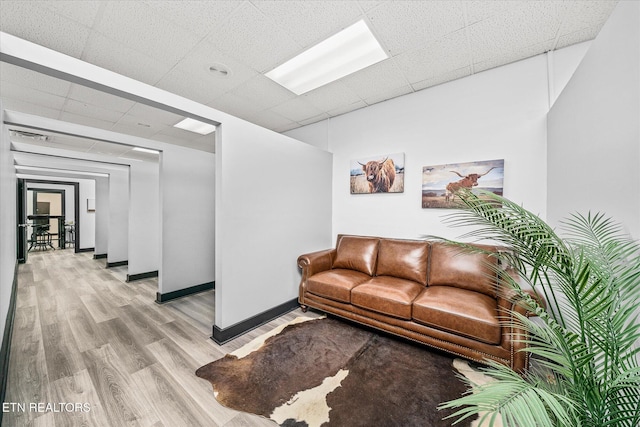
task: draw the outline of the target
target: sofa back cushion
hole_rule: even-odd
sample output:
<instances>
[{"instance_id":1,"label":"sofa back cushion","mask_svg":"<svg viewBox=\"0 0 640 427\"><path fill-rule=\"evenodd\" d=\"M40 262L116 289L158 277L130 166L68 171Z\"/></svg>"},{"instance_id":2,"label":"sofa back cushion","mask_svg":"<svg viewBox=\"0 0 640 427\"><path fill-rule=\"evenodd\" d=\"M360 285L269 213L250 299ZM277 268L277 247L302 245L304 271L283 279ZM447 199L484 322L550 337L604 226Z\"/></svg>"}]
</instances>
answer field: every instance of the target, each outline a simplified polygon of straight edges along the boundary
<instances>
[{"instance_id":1,"label":"sofa back cushion","mask_svg":"<svg viewBox=\"0 0 640 427\"><path fill-rule=\"evenodd\" d=\"M385 275L410 280L423 285L427 284L427 264L429 244L425 241L417 241L386 239L381 239L378 254L378 265L376 271L376 276L381 276Z\"/></svg>"},{"instance_id":2,"label":"sofa back cushion","mask_svg":"<svg viewBox=\"0 0 640 427\"><path fill-rule=\"evenodd\" d=\"M450 286L479 292L496 298L496 272L495 268L497 264L496 258L480 253L469 253L460 248L440 243L433 243L431 249L428 286Z\"/></svg>"},{"instance_id":3,"label":"sofa back cushion","mask_svg":"<svg viewBox=\"0 0 640 427\"><path fill-rule=\"evenodd\" d=\"M352 236L340 236L337 245L335 259L333 263L333 268L341 268L355 270L373 276L376 268L378 252L379 238Z\"/></svg>"}]
</instances>

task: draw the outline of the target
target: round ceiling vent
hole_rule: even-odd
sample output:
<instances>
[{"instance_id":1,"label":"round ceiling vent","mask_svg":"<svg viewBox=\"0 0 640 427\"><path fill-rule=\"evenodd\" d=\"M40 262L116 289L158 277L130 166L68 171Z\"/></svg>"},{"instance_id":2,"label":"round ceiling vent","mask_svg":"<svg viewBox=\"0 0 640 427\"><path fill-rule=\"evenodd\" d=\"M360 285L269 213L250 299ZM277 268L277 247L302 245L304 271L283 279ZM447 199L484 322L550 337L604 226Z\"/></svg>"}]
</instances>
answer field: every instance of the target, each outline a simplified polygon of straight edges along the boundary
<instances>
[{"instance_id":1,"label":"round ceiling vent","mask_svg":"<svg viewBox=\"0 0 640 427\"><path fill-rule=\"evenodd\" d=\"M228 67L223 64L217 63L215 63L210 66L209 65L209 70L213 75L217 77L224 78L228 77L231 73L231 72Z\"/></svg>"}]
</instances>

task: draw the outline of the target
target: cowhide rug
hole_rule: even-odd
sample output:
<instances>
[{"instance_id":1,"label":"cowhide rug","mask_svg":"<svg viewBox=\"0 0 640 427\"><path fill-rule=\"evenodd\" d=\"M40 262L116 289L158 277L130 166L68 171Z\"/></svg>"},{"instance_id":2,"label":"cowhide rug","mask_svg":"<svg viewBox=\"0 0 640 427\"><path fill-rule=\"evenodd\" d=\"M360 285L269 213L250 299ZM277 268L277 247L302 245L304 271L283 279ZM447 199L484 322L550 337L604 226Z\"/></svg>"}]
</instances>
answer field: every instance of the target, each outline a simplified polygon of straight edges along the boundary
<instances>
[{"instance_id":1,"label":"cowhide rug","mask_svg":"<svg viewBox=\"0 0 640 427\"><path fill-rule=\"evenodd\" d=\"M196 371L196 375L211 382L217 400L227 407L268 417L283 426L451 426L453 419L442 420L451 412L436 410L438 404L461 396L466 390L466 386L457 376L452 357L406 341L388 336L332 318L322 318L288 325L279 333L266 339L260 348L237 352L203 366ZM456 426L470 426L463 422ZM469 367L463 361L462 368Z\"/></svg>"}]
</instances>

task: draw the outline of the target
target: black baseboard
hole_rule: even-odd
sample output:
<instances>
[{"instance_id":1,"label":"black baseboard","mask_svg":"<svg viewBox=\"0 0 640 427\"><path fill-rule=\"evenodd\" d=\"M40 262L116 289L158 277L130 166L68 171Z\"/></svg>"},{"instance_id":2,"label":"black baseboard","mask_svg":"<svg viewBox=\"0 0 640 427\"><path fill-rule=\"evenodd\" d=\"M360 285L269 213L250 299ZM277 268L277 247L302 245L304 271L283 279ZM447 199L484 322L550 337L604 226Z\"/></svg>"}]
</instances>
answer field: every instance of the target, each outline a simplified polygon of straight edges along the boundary
<instances>
[{"instance_id":1,"label":"black baseboard","mask_svg":"<svg viewBox=\"0 0 640 427\"><path fill-rule=\"evenodd\" d=\"M108 254L106 253L102 254L94 254L93 259L100 259L107 258Z\"/></svg>"},{"instance_id":2,"label":"black baseboard","mask_svg":"<svg viewBox=\"0 0 640 427\"><path fill-rule=\"evenodd\" d=\"M215 282L210 282L198 285L162 294L158 292L156 295L156 303L163 303L171 300L190 295L209 290L215 289Z\"/></svg>"},{"instance_id":3,"label":"black baseboard","mask_svg":"<svg viewBox=\"0 0 640 427\"><path fill-rule=\"evenodd\" d=\"M15 315L16 304L18 268L18 263L16 262L14 272L14 276L7 315L5 326L3 333L2 343L0 349L0 372L1 376L0 391L0 401L4 403L5 401L9 364L9 359L11 347L11 342L13 331L13 327ZM2 419L3 411L0 411L0 424L2 424Z\"/></svg>"},{"instance_id":4,"label":"black baseboard","mask_svg":"<svg viewBox=\"0 0 640 427\"><path fill-rule=\"evenodd\" d=\"M86 252L94 252L95 248L78 248L75 252L77 253ZM106 254L104 254L105 256L106 258ZM95 260L95 255L94 258Z\"/></svg>"},{"instance_id":5,"label":"black baseboard","mask_svg":"<svg viewBox=\"0 0 640 427\"><path fill-rule=\"evenodd\" d=\"M127 275L126 282L128 282L145 279L149 278L158 277L159 271L155 270L157 271L152 271L143 273L133 274L132 275L128 274Z\"/></svg>"},{"instance_id":6,"label":"black baseboard","mask_svg":"<svg viewBox=\"0 0 640 427\"><path fill-rule=\"evenodd\" d=\"M124 260L126 261L111 262L107 262L106 264L106 268L109 268L123 266L127 266L128 264L128 260Z\"/></svg>"},{"instance_id":7,"label":"black baseboard","mask_svg":"<svg viewBox=\"0 0 640 427\"><path fill-rule=\"evenodd\" d=\"M211 338L218 344L222 345L229 341L266 323L282 315L294 310L300 306L297 298L295 298L250 318L224 329L221 329L215 325L213 327L213 333Z\"/></svg>"}]
</instances>

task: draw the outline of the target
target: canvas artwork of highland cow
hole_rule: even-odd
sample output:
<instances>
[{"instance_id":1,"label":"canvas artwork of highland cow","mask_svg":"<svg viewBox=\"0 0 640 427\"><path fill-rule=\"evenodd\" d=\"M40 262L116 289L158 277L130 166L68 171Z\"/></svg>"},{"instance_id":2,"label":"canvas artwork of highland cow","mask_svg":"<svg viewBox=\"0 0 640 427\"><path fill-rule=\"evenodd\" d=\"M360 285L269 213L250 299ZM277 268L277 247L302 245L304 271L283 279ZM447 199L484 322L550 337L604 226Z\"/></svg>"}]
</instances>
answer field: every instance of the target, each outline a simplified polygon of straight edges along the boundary
<instances>
[{"instance_id":1,"label":"canvas artwork of highland cow","mask_svg":"<svg viewBox=\"0 0 640 427\"><path fill-rule=\"evenodd\" d=\"M387 193L400 193L404 192L404 153L397 153L352 160L350 166L350 190L351 194Z\"/></svg>"}]
</instances>

